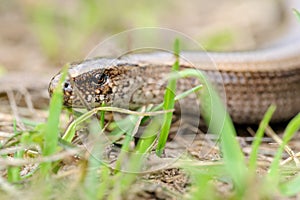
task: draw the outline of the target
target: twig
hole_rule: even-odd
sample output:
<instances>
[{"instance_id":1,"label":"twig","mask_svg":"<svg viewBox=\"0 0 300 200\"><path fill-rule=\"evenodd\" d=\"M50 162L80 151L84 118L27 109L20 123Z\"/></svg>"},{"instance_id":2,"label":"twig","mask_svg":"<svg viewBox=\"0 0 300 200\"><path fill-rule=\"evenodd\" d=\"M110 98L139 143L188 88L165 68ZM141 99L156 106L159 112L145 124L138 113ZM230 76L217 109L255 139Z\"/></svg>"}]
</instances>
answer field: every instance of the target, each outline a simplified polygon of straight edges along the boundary
<instances>
[{"instance_id":1,"label":"twig","mask_svg":"<svg viewBox=\"0 0 300 200\"><path fill-rule=\"evenodd\" d=\"M16 122L21 129L21 130L25 130L25 126L24 125L20 119L18 112L17 106L16 103L13 92L11 90L7 90L6 92L9 100L10 106L12 110L14 116L16 120Z\"/></svg>"},{"instance_id":2,"label":"twig","mask_svg":"<svg viewBox=\"0 0 300 200\"><path fill-rule=\"evenodd\" d=\"M3 165L10 166L20 166L29 164L33 164L45 162L51 162L55 161L60 160L68 156L72 156L79 153L80 152L79 149L69 149L65 151L54 155L41 157L42 158L30 159L23 159L8 157L10 158L0 158L0 165L3 166Z\"/></svg>"},{"instance_id":3,"label":"twig","mask_svg":"<svg viewBox=\"0 0 300 200\"><path fill-rule=\"evenodd\" d=\"M266 134L273 139L280 145L281 145L283 141L281 139L273 130L270 126L267 126L266 130ZM296 166L299 166L300 163L297 157L290 147L287 145L285 145L284 148L286 152L290 155L291 159L295 161ZM281 165L283 165L282 162ZM285 161L284 163L286 163Z\"/></svg>"}]
</instances>

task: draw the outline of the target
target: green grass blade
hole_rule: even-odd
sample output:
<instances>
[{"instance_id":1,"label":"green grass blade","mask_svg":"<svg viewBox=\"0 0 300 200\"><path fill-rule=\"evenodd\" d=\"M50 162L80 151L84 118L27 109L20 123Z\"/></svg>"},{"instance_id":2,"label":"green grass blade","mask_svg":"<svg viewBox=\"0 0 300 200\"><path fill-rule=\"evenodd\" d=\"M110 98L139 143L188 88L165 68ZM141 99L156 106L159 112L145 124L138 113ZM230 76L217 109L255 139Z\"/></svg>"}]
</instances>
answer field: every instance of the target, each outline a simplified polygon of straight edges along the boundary
<instances>
[{"instance_id":1,"label":"green grass blade","mask_svg":"<svg viewBox=\"0 0 300 200\"><path fill-rule=\"evenodd\" d=\"M156 151L157 156L161 156L163 152L167 139L169 132L172 120L173 113L166 113L164 116L164 121L162 127L161 132L159 136L158 143ZM164 104L163 106L164 110L169 110L174 108L175 100L174 101L176 90L176 84L177 80L175 79L170 79L167 86L164 97ZM180 40L176 39L174 45L174 54L176 58L176 60L172 67L172 71L174 72L179 70L179 52L180 48L179 45L179 41Z\"/></svg>"},{"instance_id":2,"label":"green grass blade","mask_svg":"<svg viewBox=\"0 0 300 200\"><path fill-rule=\"evenodd\" d=\"M270 179L274 177L276 178L280 175L278 175L279 169L279 160L281 157L284 147L293 136L300 128L300 114L299 114L291 120L286 129L283 138L283 142L279 149L278 148L278 152L275 157L271 167L270 169L269 178ZM296 176L296 177L279 185L279 190L280 188L281 193L287 196L292 196L296 195L300 193L300 175Z\"/></svg>"},{"instance_id":3,"label":"green grass blade","mask_svg":"<svg viewBox=\"0 0 300 200\"><path fill-rule=\"evenodd\" d=\"M277 181L279 176L279 170L280 160L282 156L283 151L285 146L299 129L300 129L300 113L292 119L289 123L286 128L282 139L282 143L278 149L278 150L271 165L268 176L269 180L273 180Z\"/></svg>"},{"instance_id":4,"label":"green grass blade","mask_svg":"<svg viewBox=\"0 0 300 200\"><path fill-rule=\"evenodd\" d=\"M7 173L7 178L9 182L14 183L21 180L20 171L21 171L21 167L17 166L10 166L9 168L8 166ZM18 151L14 154L14 158L22 158L24 153L24 151Z\"/></svg>"},{"instance_id":5,"label":"green grass blade","mask_svg":"<svg viewBox=\"0 0 300 200\"><path fill-rule=\"evenodd\" d=\"M142 136L139 140L136 148L136 152L142 154L143 154L149 151L154 142L157 137L157 134L156 134L159 130L161 126L161 118L157 116L158 117L154 117L154 118L151 122L146 128Z\"/></svg>"},{"instance_id":6,"label":"green grass blade","mask_svg":"<svg viewBox=\"0 0 300 200\"><path fill-rule=\"evenodd\" d=\"M93 143L93 147L91 151L89 156L88 163L87 172L84 178L84 183L85 195L87 199L97 199L98 195L98 191L97 190L99 187L99 178L98 171L99 169L102 165L100 160L102 155L101 155L103 151L103 146L101 141L97 134L98 134L100 130L100 133L102 128L101 128L96 120L93 120L89 127L90 131L90 134L92 138Z\"/></svg>"},{"instance_id":7,"label":"green grass blade","mask_svg":"<svg viewBox=\"0 0 300 200\"><path fill-rule=\"evenodd\" d=\"M199 85L197 86L196 86L180 94L175 97L175 101L181 100L182 99L193 93L195 93L199 91L199 90L203 88L203 85Z\"/></svg>"},{"instance_id":8,"label":"green grass blade","mask_svg":"<svg viewBox=\"0 0 300 200\"><path fill-rule=\"evenodd\" d=\"M251 153L249 157L249 169L251 172L255 172L257 165L258 148L261 143L264 132L270 121L274 112L275 112L276 108L274 105L271 105L268 109L263 118L256 133L254 142L252 144L252 149Z\"/></svg>"},{"instance_id":9,"label":"green grass blade","mask_svg":"<svg viewBox=\"0 0 300 200\"><path fill-rule=\"evenodd\" d=\"M67 73L68 65L67 65L65 66L64 66L62 75L59 81L57 88L55 88L53 95L50 101L49 112L48 120L46 126L46 128L44 134L44 138L43 155L46 156L52 155L56 151L58 142L59 132L59 123L63 100L63 95L62 84L66 77ZM51 163L42 163L41 166L41 173L43 177L47 176L51 168Z\"/></svg>"},{"instance_id":10,"label":"green grass blade","mask_svg":"<svg viewBox=\"0 0 300 200\"><path fill-rule=\"evenodd\" d=\"M109 192L107 192L112 186L113 181L111 179L110 173L111 173L110 169L106 166L102 165L100 168L100 178L101 184L99 184L99 186L97 190L97 199L104 199L105 195Z\"/></svg>"},{"instance_id":11,"label":"green grass blade","mask_svg":"<svg viewBox=\"0 0 300 200\"><path fill-rule=\"evenodd\" d=\"M104 128L105 120L105 111L100 111L100 126L102 130ZM101 106L101 107L105 107L106 106L104 101Z\"/></svg>"},{"instance_id":12,"label":"green grass blade","mask_svg":"<svg viewBox=\"0 0 300 200\"><path fill-rule=\"evenodd\" d=\"M229 116L225 117L224 125L219 134L220 134L221 138L221 148L223 155L225 166L227 170L227 172L230 176L233 181L235 187L236 187L238 195L242 195L247 189L246 187L247 175L247 168L245 162L245 158L243 154L240 146L236 138L235 130Z\"/></svg>"}]
</instances>

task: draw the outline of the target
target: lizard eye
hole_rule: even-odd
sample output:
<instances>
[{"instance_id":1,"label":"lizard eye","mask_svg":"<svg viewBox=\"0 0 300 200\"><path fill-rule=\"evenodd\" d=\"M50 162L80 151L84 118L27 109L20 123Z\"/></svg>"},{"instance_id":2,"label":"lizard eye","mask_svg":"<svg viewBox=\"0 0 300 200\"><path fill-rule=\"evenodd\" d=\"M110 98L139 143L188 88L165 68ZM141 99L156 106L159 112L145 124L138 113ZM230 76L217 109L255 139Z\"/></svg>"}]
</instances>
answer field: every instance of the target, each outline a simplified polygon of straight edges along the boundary
<instances>
[{"instance_id":1,"label":"lizard eye","mask_svg":"<svg viewBox=\"0 0 300 200\"><path fill-rule=\"evenodd\" d=\"M106 74L102 73L101 74L97 74L92 78L92 82L97 85L102 85L106 83L107 79L108 78Z\"/></svg>"}]
</instances>

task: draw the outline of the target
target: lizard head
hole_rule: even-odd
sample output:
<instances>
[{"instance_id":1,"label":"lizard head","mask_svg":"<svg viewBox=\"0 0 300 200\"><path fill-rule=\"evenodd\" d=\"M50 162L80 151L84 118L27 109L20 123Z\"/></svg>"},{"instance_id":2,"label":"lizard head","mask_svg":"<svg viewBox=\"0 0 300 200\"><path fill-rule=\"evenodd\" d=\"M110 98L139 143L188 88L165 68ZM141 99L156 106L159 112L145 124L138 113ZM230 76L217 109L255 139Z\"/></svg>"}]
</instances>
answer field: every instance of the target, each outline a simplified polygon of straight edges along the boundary
<instances>
[{"instance_id":1,"label":"lizard head","mask_svg":"<svg viewBox=\"0 0 300 200\"><path fill-rule=\"evenodd\" d=\"M62 86L64 95L63 102L65 106L74 108L79 107L87 107L91 108L96 107L102 104L103 102L107 104L112 103L115 96L122 96L126 95L124 92L124 87L129 86L129 82L128 75L132 69L136 68L136 65L127 63L116 59L97 58L99 59L86 60L82 62L72 63L70 68L68 70L68 75ZM60 72L52 78L48 90L51 97L54 90L57 86L61 77L61 72Z\"/></svg>"}]
</instances>

